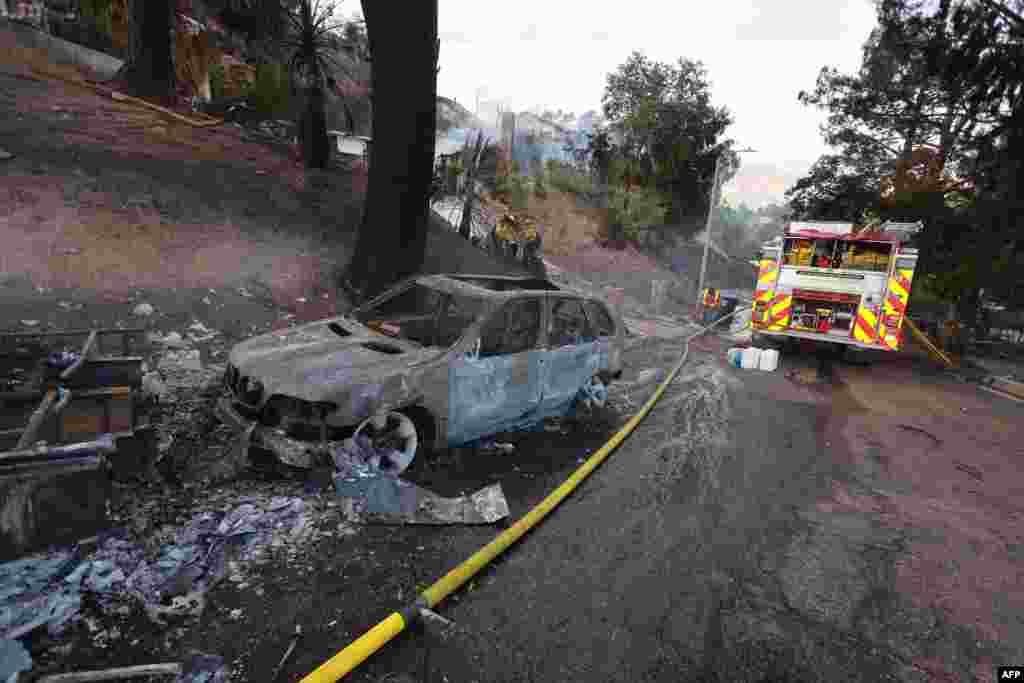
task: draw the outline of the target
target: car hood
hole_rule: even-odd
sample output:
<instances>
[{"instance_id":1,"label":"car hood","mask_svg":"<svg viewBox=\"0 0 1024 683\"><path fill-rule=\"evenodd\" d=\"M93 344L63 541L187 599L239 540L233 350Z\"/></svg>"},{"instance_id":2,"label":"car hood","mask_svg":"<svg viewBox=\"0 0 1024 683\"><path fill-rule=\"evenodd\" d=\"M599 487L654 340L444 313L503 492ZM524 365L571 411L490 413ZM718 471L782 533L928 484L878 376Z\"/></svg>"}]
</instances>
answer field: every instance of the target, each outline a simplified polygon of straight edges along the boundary
<instances>
[{"instance_id":1,"label":"car hood","mask_svg":"<svg viewBox=\"0 0 1024 683\"><path fill-rule=\"evenodd\" d=\"M277 394L313 401L333 401L343 408L354 393L378 395L381 399L394 394L396 401L415 392L412 380L417 366L444 353L441 349L420 347L414 343L374 333L354 322L343 318L333 318L258 336L239 344L230 352L229 361L242 375L261 381L264 386L264 398ZM348 332L345 337L334 330Z\"/></svg>"}]
</instances>

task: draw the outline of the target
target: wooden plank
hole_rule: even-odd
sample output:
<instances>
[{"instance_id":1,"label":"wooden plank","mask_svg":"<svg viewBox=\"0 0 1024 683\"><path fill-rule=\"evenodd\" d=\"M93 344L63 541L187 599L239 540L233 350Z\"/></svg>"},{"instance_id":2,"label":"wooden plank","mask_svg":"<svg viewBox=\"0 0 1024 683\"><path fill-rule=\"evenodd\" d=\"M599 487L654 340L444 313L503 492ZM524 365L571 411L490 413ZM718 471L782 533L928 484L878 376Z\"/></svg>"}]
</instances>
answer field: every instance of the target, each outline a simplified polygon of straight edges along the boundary
<instances>
[{"instance_id":1,"label":"wooden plank","mask_svg":"<svg viewBox=\"0 0 1024 683\"><path fill-rule=\"evenodd\" d=\"M57 398L57 390L50 389L46 394L38 408L33 414L30 419L16 446L16 450L21 450L32 444L41 426L45 420Z\"/></svg>"},{"instance_id":2,"label":"wooden plank","mask_svg":"<svg viewBox=\"0 0 1024 683\"><path fill-rule=\"evenodd\" d=\"M108 431L104 416L103 405L107 402L91 398L87 400L77 401L67 408L62 418L63 423L62 428L67 439L73 442L90 438Z\"/></svg>"},{"instance_id":3,"label":"wooden plank","mask_svg":"<svg viewBox=\"0 0 1024 683\"><path fill-rule=\"evenodd\" d=\"M0 474L9 476L30 473L37 473L47 470L51 471L58 470L66 474L75 472L94 471L103 467L105 462L101 456L82 456L82 457L48 460L44 460L16 463L0 463Z\"/></svg>"},{"instance_id":4,"label":"wooden plank","mask_svg":"<svg viewBox=\"0 0 1024 683\"><path fill-rule=\"evenodd\" d=\"M178 663L140 665L86 672L79 672L51 675L39 679L37 683L91 683L110 680L121 680L146 676L156 676L160 675L173 676L179 675L182 670L182 665Z\"/></svg>"},{"instance_id":5,"label":"wooden plank","mask_svg":"<svg viewBox=\"0 0 1024 683\"><path fill-rule=\"evenodd\" d=\"M31 448L19 451L15 450L0 452L0 464L27 460L64 459L80 457L91 457L94 453L109 454L116 452L116 445L117 439L131 437L133 433L115 433L110 435L110 438L92 439L79 442L54 446L43 450L36 448Z\"/></svg>"},{"instance_id":6,"label":"wooden plank","mask_svg":"<svg viewBox=\"0 0 1024 683\"><path fill-rule=\"evenodd\" d=\"M103 396L120 396L132 393L132 387L128 386L114 386L112 387L104 387L92 389L80 389L75 392L76 398L81 398ZM12 401L24 402L37 401L41 399L45 396L45 392L36 390L33 391L0 392L0 401Z\"/></svg>"},{"instance_id":7,"label":"wooden plank","mask_svg":"<svg viewBox=\"0 0 1024 683\"><path fill-rule=\"evenodd\" d=\"M0 333L0 340L10 339L31 338L54 337L87 336L94 332L103 336L108 336L118 334L131 334L140 335L146 332L145 328L102 328L97 330L89 329L71 330L52 332L30 332Z\"/></svg>"},{"instance_id":8,"label":"wooden plank","mask_svg":"<svg viewBox=\"0 0 1024 683\"><path fill-rule=\"evenodd\" d=\"M60 375L60 379L66 381L73 376L76 371L93 355L97 346L98 332L92 331L82 348L80 352L79 357L73 364L63 370Z\"/></svg>"}]
</instances>

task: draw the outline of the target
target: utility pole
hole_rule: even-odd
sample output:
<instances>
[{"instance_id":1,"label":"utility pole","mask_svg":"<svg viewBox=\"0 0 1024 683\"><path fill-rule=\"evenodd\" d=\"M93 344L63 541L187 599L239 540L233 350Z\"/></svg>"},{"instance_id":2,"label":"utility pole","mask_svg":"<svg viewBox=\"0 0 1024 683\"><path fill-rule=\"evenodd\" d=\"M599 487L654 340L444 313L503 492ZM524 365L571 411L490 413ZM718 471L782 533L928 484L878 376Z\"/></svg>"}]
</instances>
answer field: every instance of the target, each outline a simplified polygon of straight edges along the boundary
<instances>
[{"instance_id":1,"label":"utility pole","mask_svg":"<svg viewBox=\"0 0 1024 683\"><path fill-rule=\"evenodd\" d=\"M699 313L702 302L711 239L710 232L712 225L712 218L717 207L718 203L719 179L719 170L722 151L716 157L712 189L705 229L705 241L697 290L697 309ZM735 151L738 153L755 152L756 150L749 148Z\"/></svg>"}]
</instances>

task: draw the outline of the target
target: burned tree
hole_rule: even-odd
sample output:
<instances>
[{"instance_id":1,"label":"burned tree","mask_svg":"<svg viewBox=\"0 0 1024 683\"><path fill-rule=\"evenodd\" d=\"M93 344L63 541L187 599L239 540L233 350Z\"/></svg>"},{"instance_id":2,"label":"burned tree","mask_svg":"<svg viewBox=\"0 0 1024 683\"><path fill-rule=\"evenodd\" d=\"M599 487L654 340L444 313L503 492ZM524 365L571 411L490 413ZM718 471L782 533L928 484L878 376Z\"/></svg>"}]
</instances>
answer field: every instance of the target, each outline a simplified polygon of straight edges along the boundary
<instances>
[{"instance_id":1,"label":"burned tree","mask_svg":"<svg viewBox=\"0 0 1024 683\"><path fill-rule=\"evenodd\" d=\"M437 30L437 0L409 3L392 0L364 0L362 4L368 35L372 69L372 139L367 198L356 248L347 276L351 287L364 295L376 294L393 282L416 273L423 263L430 214L429 199L432 185L436 127L436 84L438 49Z\"/></svg>"},{"instance_id":2,"label":"burned tree","mask_svg":"<svg viewBox=\"0 0 1024 683\"><path fill-rule=\"evenodd\" d=\"M129 22L129 57L118 76L132 94L165 100L173 97L177 87L174 34L176 7L176 0L136 0L130 3Z\"/></svg>"}]
</instances>

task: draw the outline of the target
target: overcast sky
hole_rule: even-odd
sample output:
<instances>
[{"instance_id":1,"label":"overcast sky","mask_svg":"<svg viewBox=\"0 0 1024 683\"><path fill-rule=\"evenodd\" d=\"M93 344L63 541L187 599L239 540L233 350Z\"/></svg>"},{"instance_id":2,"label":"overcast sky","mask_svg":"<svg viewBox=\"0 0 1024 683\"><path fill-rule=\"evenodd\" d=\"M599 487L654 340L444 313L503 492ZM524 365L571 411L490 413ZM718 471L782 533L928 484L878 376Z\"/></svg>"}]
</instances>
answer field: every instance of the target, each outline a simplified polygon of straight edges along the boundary
<instances>
[{"instance_id":1,"label":"overcast sky","mask_svg":"<svg viewBox=\"0 0 1024 683\"><path fill-rule=\"evenodd\" d=\"M818 71L826 64L851 72L859 66L861 46L875 24L871 0L716 0L692 3L645 0L590 2L558 0L519 0L513 3L481 3L475 0L439 0L441 49L438 92L474 110L478 94L520 111L538 106L564 109L576 113L599 108L606 77L637 48L654 60L671 62L681 57L702 61L708 69L714 104L728 106L736 121L726 134L757 153L744 154L744 167L726 192L728 198L755 206L782 198L782 194L825 150L818 129L824 114L798 104L797 92L813 88Z\"/></svg>"}]
</instances>

